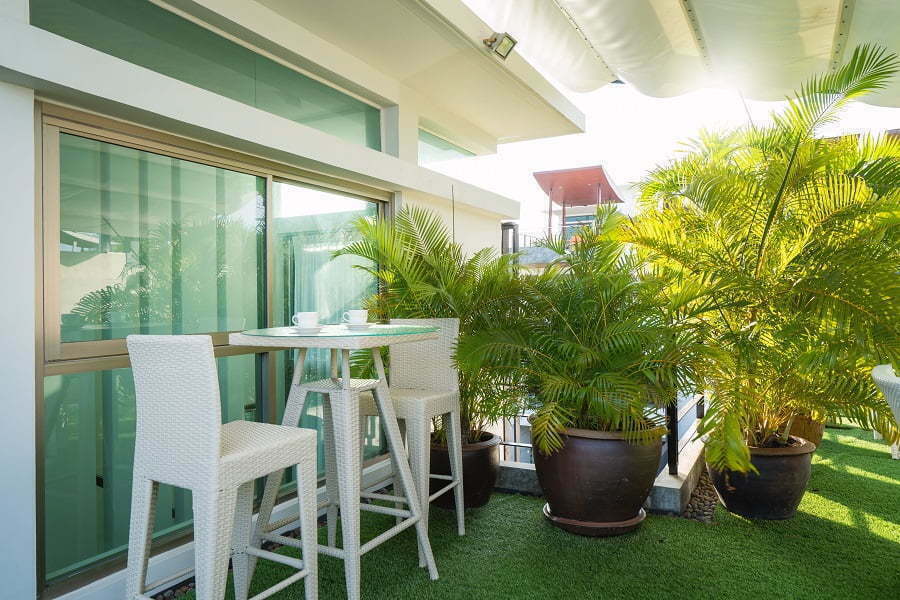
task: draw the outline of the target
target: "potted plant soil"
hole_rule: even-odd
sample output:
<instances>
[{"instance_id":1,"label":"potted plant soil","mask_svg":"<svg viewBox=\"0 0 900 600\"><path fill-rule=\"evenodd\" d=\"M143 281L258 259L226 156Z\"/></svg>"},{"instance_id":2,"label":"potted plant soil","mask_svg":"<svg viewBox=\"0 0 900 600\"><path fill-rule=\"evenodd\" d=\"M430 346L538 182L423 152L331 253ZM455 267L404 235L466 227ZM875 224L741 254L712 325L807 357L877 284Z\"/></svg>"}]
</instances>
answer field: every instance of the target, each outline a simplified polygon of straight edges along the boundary
<instances>
[{"instance_id":1,"label":"potted plant soil","mask_svg":"<svg viewBox=\"0 0 900 600\"><path fill-rule=\"evenodd\" d=\"M335 254L359 256L378 268L361 265L378 279L380 289L366 302L366 307L381 319L402 318L459 318L459 344L493 324L508 321L520 304L519 280L514 255L501 256L488 247L468 257L436 215L419 207L408 207L399 212L392 222L380 222L364 219L355 222L362 240L352 244ZM466 508L480 507L488 502L496 482L499 468L499 437L489 432L490 425L519 414L521 407L521 392L506 375L477 366L459 365L459 391L463 463L463 489ZM449 460L443 423L437 420L432 438L431 473L450 475ZM453 494L445 494L434 501L434 505L451 509L455 507ZM437 480L432 482L434 492L447 483Z\"/></svg>"},{"instance_id":2,"label":"potted plant soil","mask_svg":"<svg viewBox=\"0 0 900 600\"><path fill-rule=\"evenodd\" d=\"M619 535L636 529L645 517L643 506L652 487L660 461L661 439L665 432L661 408L675 397L679 384L692 380L691 367L702 349L694 342L692 331L677 324L677 314L661 295L660 281L641 273L642 267L616 237L625 217L610 209L599 210L594 225L583 228L568 240L551 238L544 244L560 255L543 274L522 277L524 307L515 326L492 329L470 339L459 348L460 361L487 365L521 382L528 391L536 472L547 502L543 513L555 525L570 532L591 536Z\"/></svg>"},{"instance_id":3,"label":"potted plant soil","mask_svg":"<svg viewBox=\"0 0 900 600\"><path fill-rule=\"evenodd\" d=\"M695 297L686 307L711 354L701 379L711 404L698 430L707 439L705 453L710 474L723 505L730 511L754 519L783 519L793 517L807 487L814 444L798 435L797 423L810 414L821 420L852 419L861 426L879 431L890 442L897 442L900 432L869 374L875 363L894 360L900 352L900 249L900 148L895 139L865 135L823 140L817 132L822 124L833 121L850 100L885 86L898 69L898 57L873 47L856 48L849 62L833 73L813 78L768 125L757 124L721 134L705 133L682 158L653 172L641 185L645 210L629 229L628 237L657 268L671 277L670 295L687 290Z\"/></svg>"}]
</instances>

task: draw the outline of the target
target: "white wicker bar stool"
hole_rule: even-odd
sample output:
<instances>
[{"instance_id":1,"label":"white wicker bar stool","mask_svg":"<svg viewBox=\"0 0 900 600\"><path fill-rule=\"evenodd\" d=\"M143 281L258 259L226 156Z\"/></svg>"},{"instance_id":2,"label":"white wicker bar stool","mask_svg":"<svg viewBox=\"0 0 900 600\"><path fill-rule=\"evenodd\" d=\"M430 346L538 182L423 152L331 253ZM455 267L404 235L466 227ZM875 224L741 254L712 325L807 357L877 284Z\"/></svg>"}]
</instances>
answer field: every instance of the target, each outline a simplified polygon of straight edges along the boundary
<instances>
[{"instance_id":1,"label":"white wicker bar stool","mask_svg":"<svg viewBox=\"0 0 900 600\"><path fill-rule=\"evenodd\" d=\"M250 557L272 560L293 567L298 571L253 598L264 599L305 577L305 600L317 599L316 434L313 430L261 423L238 421L222 425L218 378L211 337L198 335L182 336L132 335L126 339L135 381L137 412L136 435L127 571L127 600L151 598L144 593L148 588L164 585L166 581L145 585L158 485L162 483L192 490L193 496L196 592L198 600L221 600L225 594L229 556L232 556L236 600L247 600L251 574ZM302 541L302 560L269 552L251 544L254 479L296 465Z\"/></svg>"},{"instance_id":2,"label":"white wicker bar stool","mask_svg":"<svg viewBox=\"0 0 900 600\"><path fill-rule=\"evenodd\" d=\"M461 431L458 373L453 364L452 353L458 337L459 319L393 319L390 324L436 326L440 328L440 338L392 347L390 353L390 391L397 418L403 421L410 464L416 488L419 493L423 520L427 529L430 502L453 489L455 497L457 527L459 536L465 535L462 468ZM451 471L451 476L430 473L431 424L434 417L441 417L446 424L448 417L447 438ZM363 394L360 403L360 417L379 415L372 395ZM446 485L432 494L430 488L430 479L448 481ZM420 555L420 566L424 566L424 557Z\"/></svg>"},{"instance_id":3,"label":"white wicker bar stool","mask_svg":"<svg viewBox=\"0 0 900 600\"><path fill-rule=\"evenodd\" d=\"M896 421L900 424L900 378L894 372L893 367L889 364L875 366L872 371L872 376L877 386L884 395L893 412ZM891 445L890 449L892 458L896 460L900 460L900 443Z\"/></svg>"},{"instance_id":4,"label":"white wicker bar stool","mask_svg":"<svg viewBox=\"0 0 900 600\"><path fill-rule=\"evenodd\" d=\"M360 600L361 556L408 528L415 527L419 550L423 553L429 577L436 581L438 573L421 516L419 499L407 459L400 460L396 478L401 495L391 496L366 491L361 488L359 401L361 392L371 391L375 397L391 455L406 455L390 395L379 348L437 338L435 328L376 326L364 333L355 333L339 326L326 326L325 331L310 335L283 334L283 327L267 331L230 334L231 344L299 348L282 423L289 426L297 425L311 391L325 395L324 409L326 464L327 513L330 525L328 545L319 545L319 552L343 560L348 600ZM273 532L297 519L290 517L273 522L271 516L282 474L278 471L267 478L254 537L291 545L296 542ZM304 366L309 348L328 348L332 354L330 378L304 382ZM363 543L360 537L360 511L381 513L400 518L398 523ZM372 354L377 379L355 379L351 378L350 355L351 350L369 350ZM378 504L360 503L361 499L386 500L405 505L405 508L392 508ZM336 525L338 510L341 518L342 545L336 546Z\"/></svg>"}]
</instances>

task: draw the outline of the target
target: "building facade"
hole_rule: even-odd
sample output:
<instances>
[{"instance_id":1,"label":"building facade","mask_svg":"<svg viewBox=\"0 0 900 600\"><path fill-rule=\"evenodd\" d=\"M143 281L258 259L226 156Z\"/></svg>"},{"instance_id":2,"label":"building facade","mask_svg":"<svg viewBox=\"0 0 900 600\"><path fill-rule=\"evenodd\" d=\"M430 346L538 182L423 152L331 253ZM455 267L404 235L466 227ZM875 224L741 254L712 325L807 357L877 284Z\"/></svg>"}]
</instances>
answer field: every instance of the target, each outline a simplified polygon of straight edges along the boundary
<instances>
[{"instance_id":1,"label":"building facade","mask_svg":"<svg viewBox=\"0 0 900 600\"><path fill-rule=\"evenodd\" d=\"M403 205L424 205L441 215L467 250L500 244L500 222L518 217L518 202L426 169L428 160L494 152L497 143L582 131L583 115L516 53L502 61L481 43L492 31L458 0L313 1L261 0L0 0L0 140L3 235L3 406L0 463L0 579L7 597L121 598L134 432L133 391L123 337L131 333L208 333L216 343L225 419L278 420L291 363L284 353L255 353L227 345L227 331L286 323L294 310L318 310L327 321L360 303L374 283L350 261L331 260L331 253L353 239L356 218L388 218ZM190 568L190 497L180 489L161 492L151 579ZM381 451L377 425L371 422L366 440L371 456ZM303 419L314 428L320 419L315 407ZM312 369L326 369L325 356L312 356Z\"/></svg>"}]
</instances>

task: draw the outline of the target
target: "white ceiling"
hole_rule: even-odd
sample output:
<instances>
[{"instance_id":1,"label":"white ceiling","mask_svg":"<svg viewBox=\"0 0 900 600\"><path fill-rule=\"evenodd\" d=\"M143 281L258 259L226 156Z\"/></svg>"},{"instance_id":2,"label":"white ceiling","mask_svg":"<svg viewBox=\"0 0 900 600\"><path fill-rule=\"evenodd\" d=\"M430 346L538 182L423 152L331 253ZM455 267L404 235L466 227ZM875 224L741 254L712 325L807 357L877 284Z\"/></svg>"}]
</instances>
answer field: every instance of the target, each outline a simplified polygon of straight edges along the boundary
<instances>
[{"instance_id":1,"label":"white ceiling","mask_svg":"<svg viewBox=\"0 0 900 600\"><path fill-rule=\"evenodd\" d=\"M759 100L780 100L798 88L808 76L829 69L847 59L858 44L880 44L900 54L900 0L465 0L466 4L497 30L506 30L519 39L519 51L574 91L590 91L619 78L651 96L672 96L702 87L725 86L739 89L746 97ZM900 78L883 91L866 98L869 103L900 107Z\"/></svg>"},{"instance_id":2,"label":"white ceiling","mask_svg":"<svg viewBox=\"0 0 900 600\"><path fill-rule=\"evenodd\" d=\"M443 17L432 5L453 3L408 0L257 0L262 4L360 59L411 89L425 101L419 112L430 121L429 106L454 114L490 135L497 143L545 137L578 132L581 128L543 93L520 79L504 64L490 54L480 41L493 31L460 2L455 2L475 20L478 32L462 31ZM541 81L548 89L552 88L541 76ZM540 77L529 65L535 77Z\"/></svg>"}]
</instances>

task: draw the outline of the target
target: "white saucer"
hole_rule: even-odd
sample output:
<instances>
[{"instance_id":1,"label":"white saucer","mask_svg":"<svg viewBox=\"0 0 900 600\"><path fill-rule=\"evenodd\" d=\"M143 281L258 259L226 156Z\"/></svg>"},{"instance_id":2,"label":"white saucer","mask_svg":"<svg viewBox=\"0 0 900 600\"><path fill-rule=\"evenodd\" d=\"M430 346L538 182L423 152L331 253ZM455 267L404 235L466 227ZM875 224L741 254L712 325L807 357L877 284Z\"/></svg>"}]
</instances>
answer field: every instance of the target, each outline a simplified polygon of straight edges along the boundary
<instances>
[{"instance_id":1,"label":"white saucer","mask_svg":"<svg viewBox=\"0 0 900 600\"><path fill-rule=\"evenodd\" d=\"M373 324L369 323L356 324L344 323L345 327L351 330L364 330L369 328Z\"/></svg>"},{"instance_id":2,"label":"white saucer","mask_svg":"<svg viewBox=\"0 0 900 600\"><path fill-rule=\"evenodd\" d=\"M316 334L320 332L323 328L322 326L318 326L307 328L303 328L295 326L294 325L293 329L296 333L303 334Z\"/></svg>"}]
</instances>

